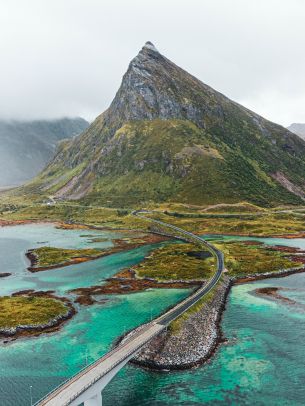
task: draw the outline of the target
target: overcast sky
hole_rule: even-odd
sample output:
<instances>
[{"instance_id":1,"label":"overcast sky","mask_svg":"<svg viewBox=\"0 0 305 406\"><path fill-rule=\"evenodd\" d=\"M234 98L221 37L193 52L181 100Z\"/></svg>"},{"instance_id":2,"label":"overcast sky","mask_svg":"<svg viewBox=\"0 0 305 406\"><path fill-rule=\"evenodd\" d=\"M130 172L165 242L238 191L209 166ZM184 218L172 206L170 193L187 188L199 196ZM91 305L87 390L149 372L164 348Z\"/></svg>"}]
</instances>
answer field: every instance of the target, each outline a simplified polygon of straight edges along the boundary
<instances>
[{"instance_id":1,"label":"overcast sky","mask_svg":"<svg viewBox=\"0 0 305 406\"><path fill-rule=\"evenodd\" d=\"M161 53L209 85L267 118L286 126L293 122L305 122L305 0L299 0L25 0L0 0L0 118L30 119L37 118L55 118L65 116L81 116L90 120L107 108L113 98L128 64L147 40L152 41Z\"/></svg>"}]
</instances>

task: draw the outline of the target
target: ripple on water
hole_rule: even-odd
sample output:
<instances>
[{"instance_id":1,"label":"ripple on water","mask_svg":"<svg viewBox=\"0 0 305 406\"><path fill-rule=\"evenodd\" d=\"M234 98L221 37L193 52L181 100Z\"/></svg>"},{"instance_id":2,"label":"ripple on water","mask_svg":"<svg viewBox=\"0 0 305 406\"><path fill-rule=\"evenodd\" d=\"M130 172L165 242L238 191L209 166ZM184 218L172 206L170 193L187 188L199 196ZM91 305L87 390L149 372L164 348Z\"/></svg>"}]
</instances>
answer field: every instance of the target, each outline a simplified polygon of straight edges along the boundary
<instances>
[{"instance_id":1,"label":"ripple on water","mask_svg":"<svg viewBox=\"0 0 305 406\"><path fill-rule=\"evenodd\" d=\"M170 373L155 373L127 365L104 391L104 404L121 406L188 405L304 405L305 391L305 353L304 349L305 335L304 314L293 307L252 294L257 287L272 286L285 288L283 293L291 298L303 303L305 299L305 274L296 274L288 277L261 281L233 287L221 325L229 343L220 347L212 361L199 368L189 371ZM30 402L29 386L32 385L35 400L86 364L86 352L90 362L108 350L113 340L124 331L144 322L187 294L186 290L153 290L127 295L113 296L105 304L85 307L57 333L19 341L0 347L0 406L24 406ZM14 275L1 281L2 294L25 288L51 286L61 293L75 286L89 286L94 283L98 283L121 268L139 262L148 251L149 247L138 249L67 268L30 275L25 272L24 251L47 239L53 245L67 247L79 247L87 244L84 230L56 230L50 225L27 225L0 229L0 254L4 259L7 268L13 269ZM262 239L268 243L305 247L305 240ZM110 245L114 234L97 232L107 237Z\"/></svg>"}]
</instances>

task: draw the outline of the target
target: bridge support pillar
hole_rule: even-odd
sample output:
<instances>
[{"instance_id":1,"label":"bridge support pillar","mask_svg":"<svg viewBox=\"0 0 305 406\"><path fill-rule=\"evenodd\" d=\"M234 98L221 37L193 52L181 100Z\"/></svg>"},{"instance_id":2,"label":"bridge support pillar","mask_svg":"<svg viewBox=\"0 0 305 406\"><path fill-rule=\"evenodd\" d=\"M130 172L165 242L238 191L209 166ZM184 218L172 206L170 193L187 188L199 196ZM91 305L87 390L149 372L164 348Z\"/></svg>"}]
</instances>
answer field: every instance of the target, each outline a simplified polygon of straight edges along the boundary
<instances>
[{"instance_id":1,"label":"bridge support pillar","mask_svg":"<svg viewBox=\"0 0 305 406\"><path fill-rule=\"evenodd\" d=\"M100 392L94 396L89 399L84 401L84 406L102 406L102 396Z\"/></svg>"}]
</instances>

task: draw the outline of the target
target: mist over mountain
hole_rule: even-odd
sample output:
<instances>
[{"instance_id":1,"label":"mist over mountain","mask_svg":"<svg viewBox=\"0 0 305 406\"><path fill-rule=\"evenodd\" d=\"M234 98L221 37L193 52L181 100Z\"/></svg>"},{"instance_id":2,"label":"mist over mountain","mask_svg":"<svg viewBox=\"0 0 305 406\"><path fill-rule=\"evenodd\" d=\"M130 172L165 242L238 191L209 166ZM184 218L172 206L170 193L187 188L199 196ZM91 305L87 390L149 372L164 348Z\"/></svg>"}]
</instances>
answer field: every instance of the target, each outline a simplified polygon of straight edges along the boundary
<instances>
[{"instance_id":1,"label":"mist over mountain","mask_svg":"<svg viewBox=\"0 0 305 406\"><path fill-rule=\"evenodd\" d=\"M81 133L84 129L88 127L89 123L81 118L62 118L64 119L52 120L22 121L0 121L0 187L12 186L20 184L36 176L53 156L59 141L75 136Z\"/></svg>"},{"instance_id":2,"label":"mist over mountain","mask_svg":"<svg viewBox=\"0 0 305 406\"><path fill-rule=\"evenodd\" d=\"M172 201L199 204L208 204L246 200L261 205L275 205L283 203L298 204L305 200L305 142L281 126L267 120L224 96L180 68L158 52L152 43L148 42L131 62L116 95L109 108L96 119L84 133L72 140L60 145L54 158L38 178L31 185L31 193L51 194L62 199L81 199L85 201L116 206L140 205L150 202Z\"/></svg>"},{"instance_id":3,"label":"mist over mountain","mask_svg":"<svg viewBox=\"0 0 305 406\"><path fill-rule=\"evenodd\" d=\"M305 123L294 123L287 127L289 131L290 131L296 134L301 137L301 138L305 140Z\"/></svg>"}]
</instances>

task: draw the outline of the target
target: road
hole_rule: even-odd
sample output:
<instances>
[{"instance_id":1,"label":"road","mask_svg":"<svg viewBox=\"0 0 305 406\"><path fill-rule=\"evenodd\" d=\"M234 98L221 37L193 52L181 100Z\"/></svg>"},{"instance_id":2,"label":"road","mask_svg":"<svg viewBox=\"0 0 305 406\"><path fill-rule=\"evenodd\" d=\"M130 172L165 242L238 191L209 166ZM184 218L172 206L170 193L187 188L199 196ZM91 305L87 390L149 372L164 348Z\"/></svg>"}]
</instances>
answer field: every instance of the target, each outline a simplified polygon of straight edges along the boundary
<instances>
[{"instance_id":1,"label":"road","mask_svg":"<svg viewBox=\"0 0 305 406\"><path fill-rule=\"evenodd\" d=\"M174 320L200 300L204 296L214 288L221 276L223 271L225 270L224 263L224 258L223 253L211 244L206 241L202 238L173 225L155 219L149 218L141 214L146 213L151 213L143 210L138 211L134 211L132 214L145 220L151 222L155 223L162 226L162 227L169 228L187 236L189 240L198 242L206 248L213 254L217 261L217 267L216 272L206 285L205 284L200 288L192 295L167 312L163 315L156 319L160 324L167 325Z\"/></svg>"},{"instance_id":2,"label":"road","mask_svg":"<svg viewBox=\"0 0 305 406\"><path fill-rule=\"evenodd\" d=\"M41 406L67 406L74 400L84 393L97 382L107 378L107 375L116 370L120 364L124 365L131 358L147 343L155 336L165 329L171 322L180 316L214 288L224 270L224 258L222 252L200 237L169 224L154 219L148 218L143 215L147 211L136 211L131 214L150 222L157 223L161 226L174 230L187 237L187 241L193 241L202 245L209 250L213 254L217 261L217 270L211 279L194 293L161 316L146 324L131 336L105 355L84 369L48 394L34 405Z\"/></svg>"}]
</instances>

